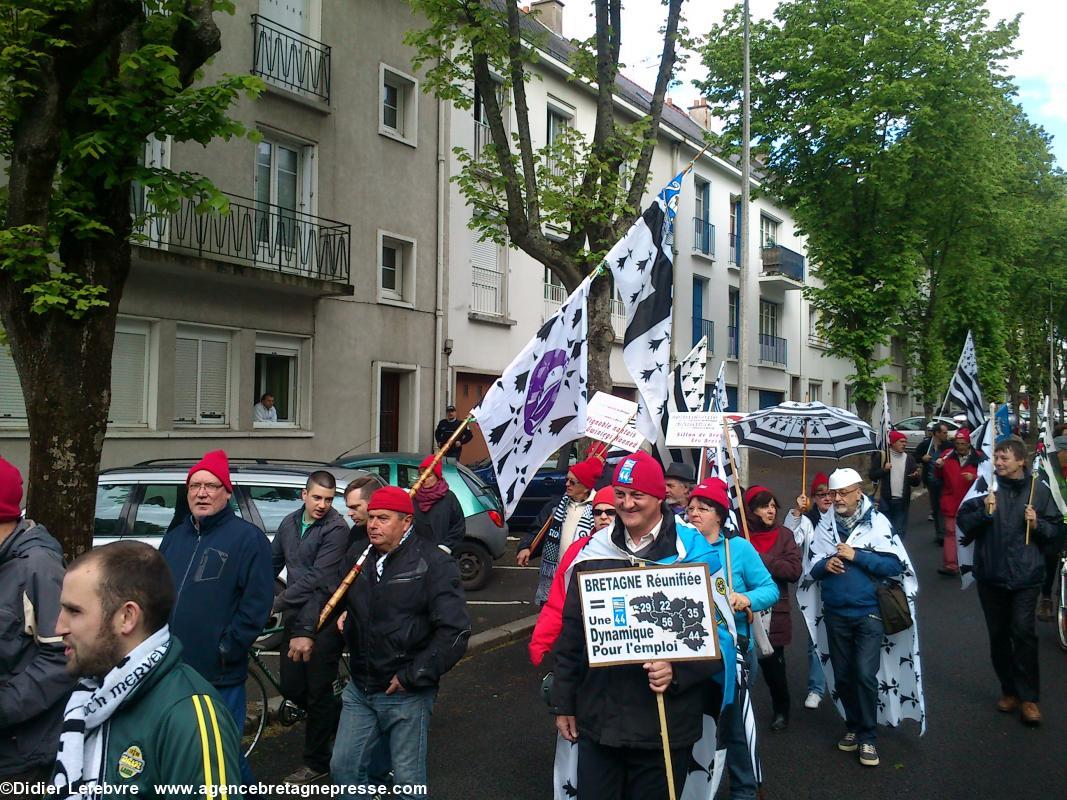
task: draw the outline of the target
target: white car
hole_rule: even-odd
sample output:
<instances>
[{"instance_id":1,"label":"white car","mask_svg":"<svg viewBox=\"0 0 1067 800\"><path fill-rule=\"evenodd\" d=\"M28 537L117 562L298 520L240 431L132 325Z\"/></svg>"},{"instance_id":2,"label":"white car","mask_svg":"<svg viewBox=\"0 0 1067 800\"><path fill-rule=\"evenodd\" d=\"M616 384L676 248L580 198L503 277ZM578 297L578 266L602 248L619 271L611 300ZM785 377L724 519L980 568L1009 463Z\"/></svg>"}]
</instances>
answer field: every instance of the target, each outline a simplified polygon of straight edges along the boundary
<instances>
[{"instance_id":1,"label":"white car","mask_svg":"<svg viewBox=\"0 0 1067 800\"><path fill-rule=\"evenodd\" d=\"M950 417L938 416L932 417L927 424L925 417L918 416L907 418L893 425L893 429L907 435L907 447L908 451L912 450L925 439L931 426L936 422L942 422L947 425L950 438L954 435L955 431L961 427L962 421Z\"/></svg>"}]
</instances>

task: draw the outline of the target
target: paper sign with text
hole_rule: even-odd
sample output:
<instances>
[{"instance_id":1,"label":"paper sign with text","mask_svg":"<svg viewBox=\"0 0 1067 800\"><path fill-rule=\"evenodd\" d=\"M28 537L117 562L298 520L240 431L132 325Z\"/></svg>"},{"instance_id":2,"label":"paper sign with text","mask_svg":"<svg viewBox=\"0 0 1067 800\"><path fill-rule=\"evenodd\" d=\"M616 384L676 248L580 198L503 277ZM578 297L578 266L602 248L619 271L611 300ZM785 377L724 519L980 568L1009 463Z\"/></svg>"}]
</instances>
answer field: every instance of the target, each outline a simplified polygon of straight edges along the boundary
<instances>
[{"instance_id":1,"label":"paper sign with text","mask_svg":"<svg viewBox=\"0 0 1067 800\"><path fill-rule=\"evenodd\" d=\"M720 658L713 605L710 593L710 575L706 564L696 563L672 566L590 571L579 573L578 579L588 658L591 667L662 661L710 660Z\"/></svg>"},{"instance_id":2,"label":"paper sign with text","mask_svg":"<svg viewBox=\"0 0 1067 800\"><path fill-rule=\"evenodd\" d=\"M587 408L587 423L585 435L619 449L634 452L639 450L645 438L638 432L633 421L637 411L637 403L602 392L597 392L589 402Z\"/></svg>"},{"instance_id":3,"label":"paper sign with text","mask_svg":"<svg viewBox=\"0 0 1067 800\"><path fill-rule=\"evenodd\" d=\"M669 418L665 442L669 447L706 447L710 449L722 447L723 442L723 416L733 421L734 415L724 414L716 412L675 412ZM738 447L737 434L730 428L731 445Z\"/></svg>"}]
</instances>

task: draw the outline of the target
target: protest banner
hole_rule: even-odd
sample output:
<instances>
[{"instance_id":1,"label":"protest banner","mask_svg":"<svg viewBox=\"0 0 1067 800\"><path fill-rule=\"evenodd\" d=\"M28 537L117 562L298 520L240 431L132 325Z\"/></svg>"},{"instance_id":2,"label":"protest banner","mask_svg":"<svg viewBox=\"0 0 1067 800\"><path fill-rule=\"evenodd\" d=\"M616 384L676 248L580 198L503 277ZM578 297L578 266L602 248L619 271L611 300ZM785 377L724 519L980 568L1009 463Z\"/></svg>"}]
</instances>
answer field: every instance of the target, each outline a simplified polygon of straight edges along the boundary
<instances>
[{"instance_id":1,"label":"protest banner","mask_svg":"<svg viewBox=\"0 0 1067 800\"><path fill-rule=\"evenodd\" d=\"M597 392L587 405L587 415L586 436L630 452L634 452L641 448L644 438L633 423L636 418L638 407L637 403L602 392Z\"/></svg>"}]
</instances>

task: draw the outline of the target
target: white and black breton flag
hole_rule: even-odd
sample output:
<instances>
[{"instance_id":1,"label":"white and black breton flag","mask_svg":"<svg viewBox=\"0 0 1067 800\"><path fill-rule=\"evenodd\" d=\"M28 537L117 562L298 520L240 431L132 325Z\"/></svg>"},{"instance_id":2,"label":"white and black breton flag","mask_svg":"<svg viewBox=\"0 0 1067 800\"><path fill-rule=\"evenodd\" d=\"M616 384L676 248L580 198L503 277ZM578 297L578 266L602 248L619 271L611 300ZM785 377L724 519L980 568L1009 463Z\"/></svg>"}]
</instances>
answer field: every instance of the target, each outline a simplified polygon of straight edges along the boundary
<instances>
[{"instance_id":1,"label":"white and black breton flag","mask_svg":"<svg viewBox=\"0 0 1067 800\"><path fill-rule=\"evenodd\" d=\"M472 411L482 430L493 464L506 514L510 516L530 480L549 455L563 445L582 436L586 426L587 390L587 300L592 277L588 277L566 300L555 315L548 320L488 391L479 406Z\"/></svg>"},{"instance_id":2,"label":"white and black breton flag","mask_svg":"<svg viewBox=\"0 0 1067 800\"><path fill-rule=\"evenodd\" d=\"M995 437L995 425L982 426L983 440L974 445L981 453L976 478L971 485L960 505L972 499L987 496L991 489L995 493L998 489L996 476L993 466L993 452ZM964 543L964 532L957 524L956 528L957 546L957 559L961 580L961 589L967 589L974 581L973 569L974 561L974 542Z\"/></svg>"},{"instance_id":3,"label":"white and black breton flag","mask_svg":"<svg viewBox=\"0 0 1067 800\"><path fill-rule=\"evenodd\" d=\"M703 410L705 392L707 341L704 336L683 360L678 363L670 375L667 409L660 419L661 434L655 445L657 458L666 466L673 462L690 464L697 472L699 465L700 450L695 448L666 448L665 441L670 415L676 412L694 412Z\"/></svg>"},{"instance_id":4,"label":"white and black breton flag","mask_svg":"<svg viewBox=\"0 0 1067 800\"><path fill-rule=\"evenodd\" d=\"M954 374L949 385L949 396L961 406L967 418L967 424L972 433L971 438L972 446L979 449L984 438L984 432L981 428L986 419L986 412L978 379L978 369L972 333L969 331Z\"/></svg>"},{"instance_id":5,"label":"white and black breton flag","mask_svg":"<svg viewBox=\"0 0 1067 800\"><path fill-rule=\"evenodd\" d=\"M673 277L673 229L681 183L686 172L682 172L663 188L655 200L607 255L605 261L611 271L625 310L626 321L623 360L638 389L637 428L649 442L662 442L664 434L659 422L667 410L670 372Z\"/></svg>"}]
</instances>

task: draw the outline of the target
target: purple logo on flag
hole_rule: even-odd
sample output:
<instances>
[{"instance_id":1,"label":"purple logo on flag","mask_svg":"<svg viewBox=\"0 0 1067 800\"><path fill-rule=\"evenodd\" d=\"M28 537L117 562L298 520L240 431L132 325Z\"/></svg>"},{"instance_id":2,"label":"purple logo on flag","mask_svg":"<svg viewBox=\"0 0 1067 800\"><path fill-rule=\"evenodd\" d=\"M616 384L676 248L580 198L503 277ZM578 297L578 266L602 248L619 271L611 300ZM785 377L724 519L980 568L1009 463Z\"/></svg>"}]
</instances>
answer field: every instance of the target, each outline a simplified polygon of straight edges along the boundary
<instances>
[{"instance_id":1,"label":"purple logo on flag","mask_svg":"<svg viewBox=\"0 0 1067 800\"><path fill-rule=\"evenodd\" d=\"M547 418L554 405L560 390L568 360L566 351L559 349L546 352L532 371L524 409L524 430L527 435L533 435L538 426Z\"/></svg>"}]
</instances>

